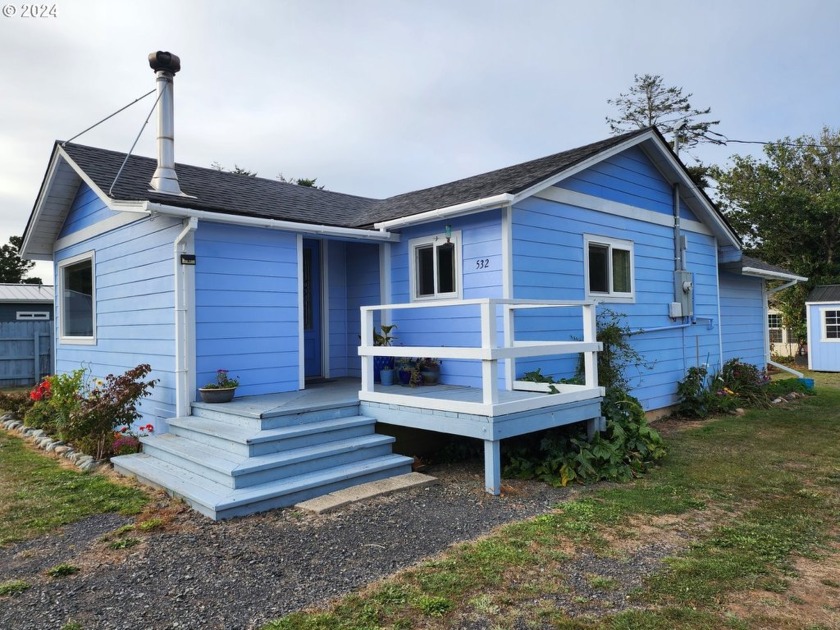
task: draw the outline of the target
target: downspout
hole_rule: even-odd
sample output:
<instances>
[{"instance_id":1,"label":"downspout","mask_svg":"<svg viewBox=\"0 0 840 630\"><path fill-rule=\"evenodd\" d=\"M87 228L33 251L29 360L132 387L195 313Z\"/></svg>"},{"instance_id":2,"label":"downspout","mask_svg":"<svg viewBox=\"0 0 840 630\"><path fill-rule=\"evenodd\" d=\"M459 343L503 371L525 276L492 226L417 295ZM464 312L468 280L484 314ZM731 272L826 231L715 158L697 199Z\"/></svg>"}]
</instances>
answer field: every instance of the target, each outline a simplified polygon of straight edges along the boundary
<instances>
[{"instance_id":1,"label":"downspout","mask_svg":"<svg viewBox=\"0 0 840 630\"><path fill-rule=\"evenodd\" d=\"M181 255L191 253L194 248L190 238L198 226L198 219L191 217L183 221L184 227L173 243L174 284L175 298L175 369L176 417L190 416L195 387L190 385L190 365L193 352L189 316L193 306L192 299L194 294L190 280L193 267L182 262Z\"/></svg>"}]
</instances>

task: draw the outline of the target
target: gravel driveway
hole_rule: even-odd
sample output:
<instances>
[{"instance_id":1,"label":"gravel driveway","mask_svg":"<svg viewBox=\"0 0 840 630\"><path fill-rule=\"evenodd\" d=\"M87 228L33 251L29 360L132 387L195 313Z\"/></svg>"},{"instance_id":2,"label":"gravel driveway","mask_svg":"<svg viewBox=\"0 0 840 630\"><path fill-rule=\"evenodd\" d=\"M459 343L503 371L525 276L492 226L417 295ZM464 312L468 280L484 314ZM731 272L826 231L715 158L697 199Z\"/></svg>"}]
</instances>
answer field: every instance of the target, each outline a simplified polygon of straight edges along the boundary
<instances>
[{"instance_id":1,"label":"gravel driveway","mask_svg":"<svg viewBox=\"0 0 840 630\"><path fill-rule=\"evenodd\" d=\"M439 485L414 489L356 504L323 516L286 509L218 523L183 509L165 530L135 536L143 541L133 548L113 550L101 537L132 520L116 515L97 516L40 539L0 549L0 582L20 578L33 586L19 595L0 598L0 629L58 629L71 620L88 630L126 628L252 628L289 612L346 593L442 551L454 543L478 537L498 525L540 514L571 493L536 482L506 482L509 491L501 498L483 494L483 471L479 462L474 465L441 466L428 472L441 480ZM82 571L64 578L50 578L44 571L63 562L78 566Z\"/></svg>"}]
</instances>

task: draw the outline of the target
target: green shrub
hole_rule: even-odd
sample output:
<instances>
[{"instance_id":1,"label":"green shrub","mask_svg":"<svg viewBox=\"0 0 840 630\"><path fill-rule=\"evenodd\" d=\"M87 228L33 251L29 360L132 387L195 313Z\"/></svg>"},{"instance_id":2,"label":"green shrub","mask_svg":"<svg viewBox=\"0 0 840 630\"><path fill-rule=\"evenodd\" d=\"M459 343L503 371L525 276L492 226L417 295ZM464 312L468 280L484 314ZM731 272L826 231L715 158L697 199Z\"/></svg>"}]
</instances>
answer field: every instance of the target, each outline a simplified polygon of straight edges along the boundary
<instances>
[{"instance_id":1,"label":"green shrub","mask_svg":"<svg viewBox=\"0 0 840 630\"><path fill-rule=\"evenodd\" d=\"M26 412L22 420L26 426L37 429L42 429L48 433L54 435L58 434L58 427L55 418L54 412L47 400L40 400L32 402L34 403Z\"/></svg>"},{"instance_id":2,"label":"green shrub","mask_svg":"<svg viewBox=\"0 0 840 630\"><path fill-rule=\"evenodd\" d=\"M149 364L141 364L119 376L109 374L102 385L91 388L79 401L78 407L71 412L67 423L62 432L62 438L72 443L85 452L99 459L111 454L115 437L115 430L122 426L129 426L141 416L137 408L137 404L141 398L149 396L157 381L153 380L143 380L151 371Z\"/></svg>"},{"instance_id":3,"label":"green shrub","mask_svg":"<svg viewBox=\"0 0 840 630\"><path fill-rule=\"evenodd\" d=\"M27 393L21 392L8 393L0 392L0 410L11 413L16 418L22 420L28 410L34 403L34 402Z\"/></svg>"},{"instance_id":4,"label":"green shrub","mask_svg":"<svg viewBox=\"0 0 840 630\"><path fill-rule=\"evenodd\" d=\"M620 315L606 308L598 316L597 339L604 344L604 351L598 354L599 383L606 388L606 394L602 402L601 411L606 420L606 431L597 434L588 442L585 430L579 427L564 427L513 439L505 445L506 475L523 478L535 478L557 485L565 485L571 481L590 482L601 480L626 481L644 472L667 453L660 434L649 426L640 402L628 393L627 367L648 365L629 343L629 329L622 323Z\"/></svg>"}]
</instances>

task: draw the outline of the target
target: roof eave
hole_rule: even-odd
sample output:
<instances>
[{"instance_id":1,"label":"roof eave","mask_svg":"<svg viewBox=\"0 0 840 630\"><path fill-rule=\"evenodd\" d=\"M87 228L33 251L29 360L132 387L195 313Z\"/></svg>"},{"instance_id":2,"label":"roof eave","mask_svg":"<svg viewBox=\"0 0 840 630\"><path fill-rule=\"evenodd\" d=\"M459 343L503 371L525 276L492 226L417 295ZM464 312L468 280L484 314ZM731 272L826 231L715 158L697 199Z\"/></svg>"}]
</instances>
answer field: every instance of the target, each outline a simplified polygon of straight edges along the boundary
<instances>
[{"instance_id":1,"label":"roof eave","mask_svg":"<svg viewBox=\"0 0 840 630\"><path fill-rule=\"evenodd\" d=\"M781 280L797 282L806 282L808 278L789 273L778 272L751 267L742 267L740 271L741 275L745 275L763 278L770 280Z\"/></svg>"}]
</instances>

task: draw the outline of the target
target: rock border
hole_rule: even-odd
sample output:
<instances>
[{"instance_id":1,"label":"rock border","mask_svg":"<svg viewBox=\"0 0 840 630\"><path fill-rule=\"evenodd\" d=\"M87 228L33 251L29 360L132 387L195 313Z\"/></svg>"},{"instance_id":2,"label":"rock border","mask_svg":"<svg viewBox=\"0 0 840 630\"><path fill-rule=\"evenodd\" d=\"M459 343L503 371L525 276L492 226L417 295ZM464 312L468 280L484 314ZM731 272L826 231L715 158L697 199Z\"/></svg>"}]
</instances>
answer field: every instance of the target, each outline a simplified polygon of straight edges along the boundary
<instances>
[{"instance_id":1,"label":"rock border","mask_svg":"<svg viewBox=\"0 0 840 630\"><path fill-rule=\"evenodd\" d=\"M0 424L6 430L17 434L42 450L52 453L69 461L84 472L91 472L101 467L107 466L108 462L102 460L98 461L91 456L75 450L73 447L47 434L44 430L27 427L11 413L7 413L0 417Z\"/></svg>"}]
</instances>

